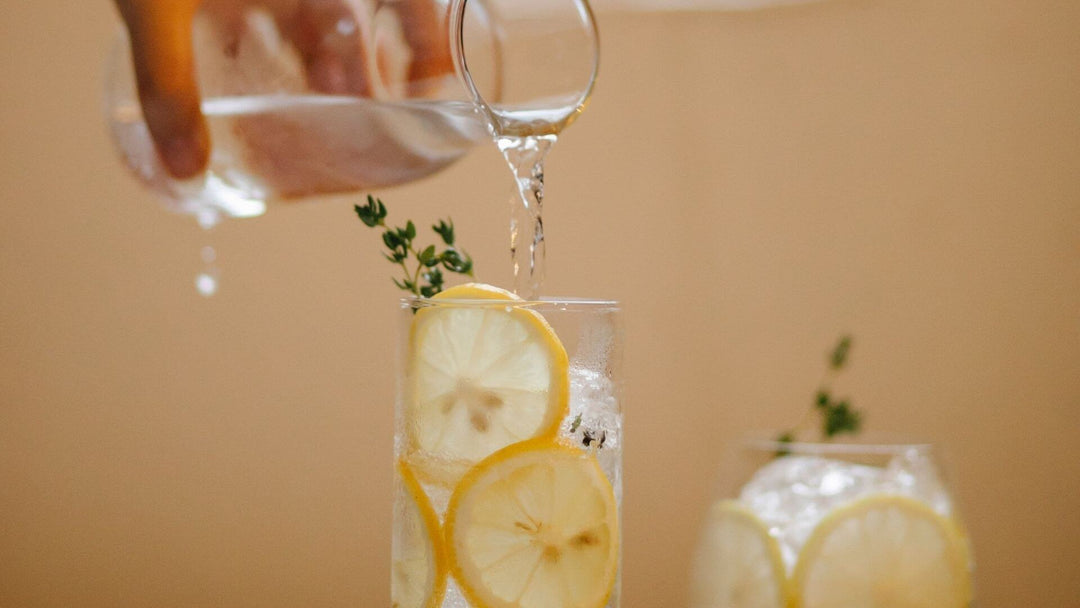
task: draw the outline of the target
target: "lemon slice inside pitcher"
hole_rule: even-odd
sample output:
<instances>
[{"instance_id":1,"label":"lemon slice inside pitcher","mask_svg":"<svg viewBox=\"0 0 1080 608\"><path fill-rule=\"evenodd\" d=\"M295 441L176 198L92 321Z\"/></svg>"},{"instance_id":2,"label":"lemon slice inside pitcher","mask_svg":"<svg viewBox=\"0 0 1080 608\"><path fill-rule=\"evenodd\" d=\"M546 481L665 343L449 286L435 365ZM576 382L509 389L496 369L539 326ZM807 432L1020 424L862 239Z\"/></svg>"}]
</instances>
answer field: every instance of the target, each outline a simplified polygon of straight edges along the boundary
<instances>
[{"instance_id":1,"label":"lemon slice inside pitcher","mask_svg":"<svg viewBox=\"0 0 1080 608\"><path fill-rule=\"evenodd\" d=\"M408 458L425 482L436 481L450 488L468 467L508 445L533 438L554 436L568 408L568 356L553 330L539 313L520 305L521 300L509 292L483 284L467 284L447 289L417 311L411 331L406 380L406 426L410 444Z\"/></svg>"},{"instance_id":2,"label":"lemon slice inside pitcher","mask_svg":"<svg viewBox=\"0 0 1080 608\"><path fill-rule=\"evenodd\" d=\"M474 467L462 480L450 500L446 520L446 536L451 570L471 605L477 608L546 608L550 607L603 608L614 587L619 559L619 528L616 501L612 488L593 454L546 438L519 443L498 452Z\"/></svg>"},{"instance_id":3,"label":"lemon slice inside pitcher","mask_svg":"<svg viewBox=\"0 0 1080 608\"><path fill-rule=\"evenodd\" d=\"M801 551L793 573L794 605L803 608L837 608L855 606L878 608L965 608L972 597L968 555L965 543L955 524L921 502L905 497L890 495L874 495L837 509L818 525Z\"/></svg>"}]
</instances>

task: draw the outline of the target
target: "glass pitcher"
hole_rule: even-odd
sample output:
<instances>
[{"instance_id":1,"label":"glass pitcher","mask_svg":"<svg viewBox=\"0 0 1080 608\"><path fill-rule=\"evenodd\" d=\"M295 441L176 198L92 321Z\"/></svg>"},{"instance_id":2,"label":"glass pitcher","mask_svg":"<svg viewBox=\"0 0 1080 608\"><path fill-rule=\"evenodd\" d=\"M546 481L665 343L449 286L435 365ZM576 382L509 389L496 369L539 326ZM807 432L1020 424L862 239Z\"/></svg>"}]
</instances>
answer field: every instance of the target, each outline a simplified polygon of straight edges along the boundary
<instances>
[{"instance_id":1,"label":"glass pitcher","mask_svg":"<svg viewBox=\"0 0 1080 608\"><path fill-rule=\"evenodd\" d=\"M109 61L106 77L106 114L111 133L123 159L138 179L159 195L169 209L194 216L207 227L224 217L251 217L264 213L268 204L306 200L314 197L385 187L410 182L437 172L463 156L475 143L488 138L484 124L455 74L447 27L449 0L204 0L196 15L193 30L196 75L212 147L207 169L193 180L173 179L157 154L140 107L127 34L122 31ZM470 70L484 72L492 94L498 96L499 44L483 2L470 2L470 40L481 47Z\"/></svg>"}]
</instances>

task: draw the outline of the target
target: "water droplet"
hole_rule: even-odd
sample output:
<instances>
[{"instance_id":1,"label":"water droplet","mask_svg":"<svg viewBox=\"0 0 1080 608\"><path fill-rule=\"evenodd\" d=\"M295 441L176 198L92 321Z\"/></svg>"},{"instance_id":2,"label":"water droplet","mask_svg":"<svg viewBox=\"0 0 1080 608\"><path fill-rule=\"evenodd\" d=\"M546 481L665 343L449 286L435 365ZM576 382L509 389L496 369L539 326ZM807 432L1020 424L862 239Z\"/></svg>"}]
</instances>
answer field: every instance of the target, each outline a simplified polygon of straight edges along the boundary
<instances>
[{"instance_id":1,"label":"water droplet","mask_svg":"<svg viewBox=\"0 0 1080 608\"><path fill-rule=\"evenodd\" d=\"M213 263L216 259L216 253L215 249L211 246L207 245L202 248L201 253L201 258L205 263L209 264Z\"/></svg>"},{"instance_id":2,"label":"water droplet","mask_svg":"<svg viewBox=\"0 0 1080 608\"><path fill-rule=\"evenodd\" d=\"M200 227L205 230L209 230L218 224L221 219L221 214L216 208L207 206L197 209L195 212L196 219Z\"/></svg>"},{"instance_id":3,"label":"water droplet","mask_svg":"<svg viewBox=\"0 0 1080 608\"><path fill-rule=\"evenodd\" d=\"M197 275L195 281L195 285L198 292L205 297L211 297L216 293L218 286L218 279L212 272L204 272Z\"/></svg>"}]
</instances>

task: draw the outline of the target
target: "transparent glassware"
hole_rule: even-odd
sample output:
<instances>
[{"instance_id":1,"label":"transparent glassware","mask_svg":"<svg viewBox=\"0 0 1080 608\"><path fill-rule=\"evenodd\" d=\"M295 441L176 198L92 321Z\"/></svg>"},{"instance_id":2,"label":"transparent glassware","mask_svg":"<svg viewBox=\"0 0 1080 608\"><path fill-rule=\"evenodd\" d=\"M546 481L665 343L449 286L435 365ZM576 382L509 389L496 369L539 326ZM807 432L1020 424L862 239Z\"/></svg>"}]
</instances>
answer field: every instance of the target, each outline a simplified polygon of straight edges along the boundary
<instances>
[{"instance_id":1,"label":"transparent glassware","mask_svg":"<svg viewBox=\"0 0 1080 608\"><path fill-rule=\"evenodd\" d=\"M449 19L452 54L464 84L474 102L488 120L489 127L496 138L539 136L559 133L582 113L595 87L600 61L599 31L588 0L538 0L530 3L517 0L483 0L484 11L475 10L482 0L453 0ZM500 50L497 70L490 64L492 55L484 24L486 17L498 22L496 33Z\"/></svg>"},{"instance_id":2,"label":"transparent glassware","mask_svg":"<svg viewBox=\"0 0 1080 608\"><path fill-rule=\"evenodd\" d=\"M619 307L616 302L573 299L515 300L513 299L411 299L401 303L395 441L395 488L392 575L392 604L398 608L506 606L619 606L622 474L622 331Z\"/></svg>"},{"instance_id":3,"label":"transparent glassware","mask_svg":"<svg viewBox=\"0 0 1080 608\"><path fill-rule=\"evenodd\" d=\"M482 13L472 10L475 0L454 0L450 13L451 47L458 71L512 173L516 189L510 201L510 246L515 292L527 298L539 297L545 273L545 240L542 217L544 194L545 159L562 131L583 112L595 86L600 62L599 31L588 0L541 0L527 3L519 0L485 0L484 5L498 24L498 69L491 69L486 39L473 32L483 32Z\"/></svg>"},{"instance_id":4,"label":"transparent glassware","mask_svg":"<svg viewBox=\"0 0 1080 608\"><path fill-rule=\"evenodd\" d=\"M956 503L941 472L938 451L931 444L896 441L875 441L875 437L850 441L782 443L762 436L744 438L722 465L718 497L706 514L694 560L691 581L691 608L855 606L869 608L903 606L973 606L973 563L969 539Z\"/></svg>"},{"instance_id":5,"label":"transparent glassware","mask_svg":"<svg viewBox=\"0 0 1080 608\"><path fill-rule=\"evenodd\" d=\"M106 119L119 152L136 177L159 196L171 210L196 216L204 226L226 217L249 217L262 214L269 204L398 185L422 178L449 166L486 137L485 127L456 74L451 54L447 23L450 0L204 0L193 26L197 78L212 145L208 171L192 180L177 181L165 169L150 138L138 99L127 34L121 31L106 67ZM498 41L482 0L470 6L471 36L484 69L497 70ZM496 75L485 73L484 78L495 82Z\"/></svg>"}]
</instances>

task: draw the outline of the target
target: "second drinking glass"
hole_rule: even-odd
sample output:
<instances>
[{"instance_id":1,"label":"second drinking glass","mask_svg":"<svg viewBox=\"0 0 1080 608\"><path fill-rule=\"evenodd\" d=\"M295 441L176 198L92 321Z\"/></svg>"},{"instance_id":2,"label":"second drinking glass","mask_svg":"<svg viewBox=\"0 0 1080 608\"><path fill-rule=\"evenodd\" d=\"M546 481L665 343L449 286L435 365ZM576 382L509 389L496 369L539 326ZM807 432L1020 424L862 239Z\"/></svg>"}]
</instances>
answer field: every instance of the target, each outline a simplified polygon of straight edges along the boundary
<instances>
[{"instance_id":1,"label":"second drinking glass","mask_svg":"<svg viewBox=\"0 0 1080 608\"><path fill-rule=\"evenodd\" d=\"M971 551L955 499L949 491L939 468L937 451L928 444L895 442L784 442L763 438L746 438L734 451L722 476L724 487L709 511L700 537L693 576L691 608L820 608L849 607L886 608L915 606L965 608L972 604Z\"/></svg>"}]
</instances>

